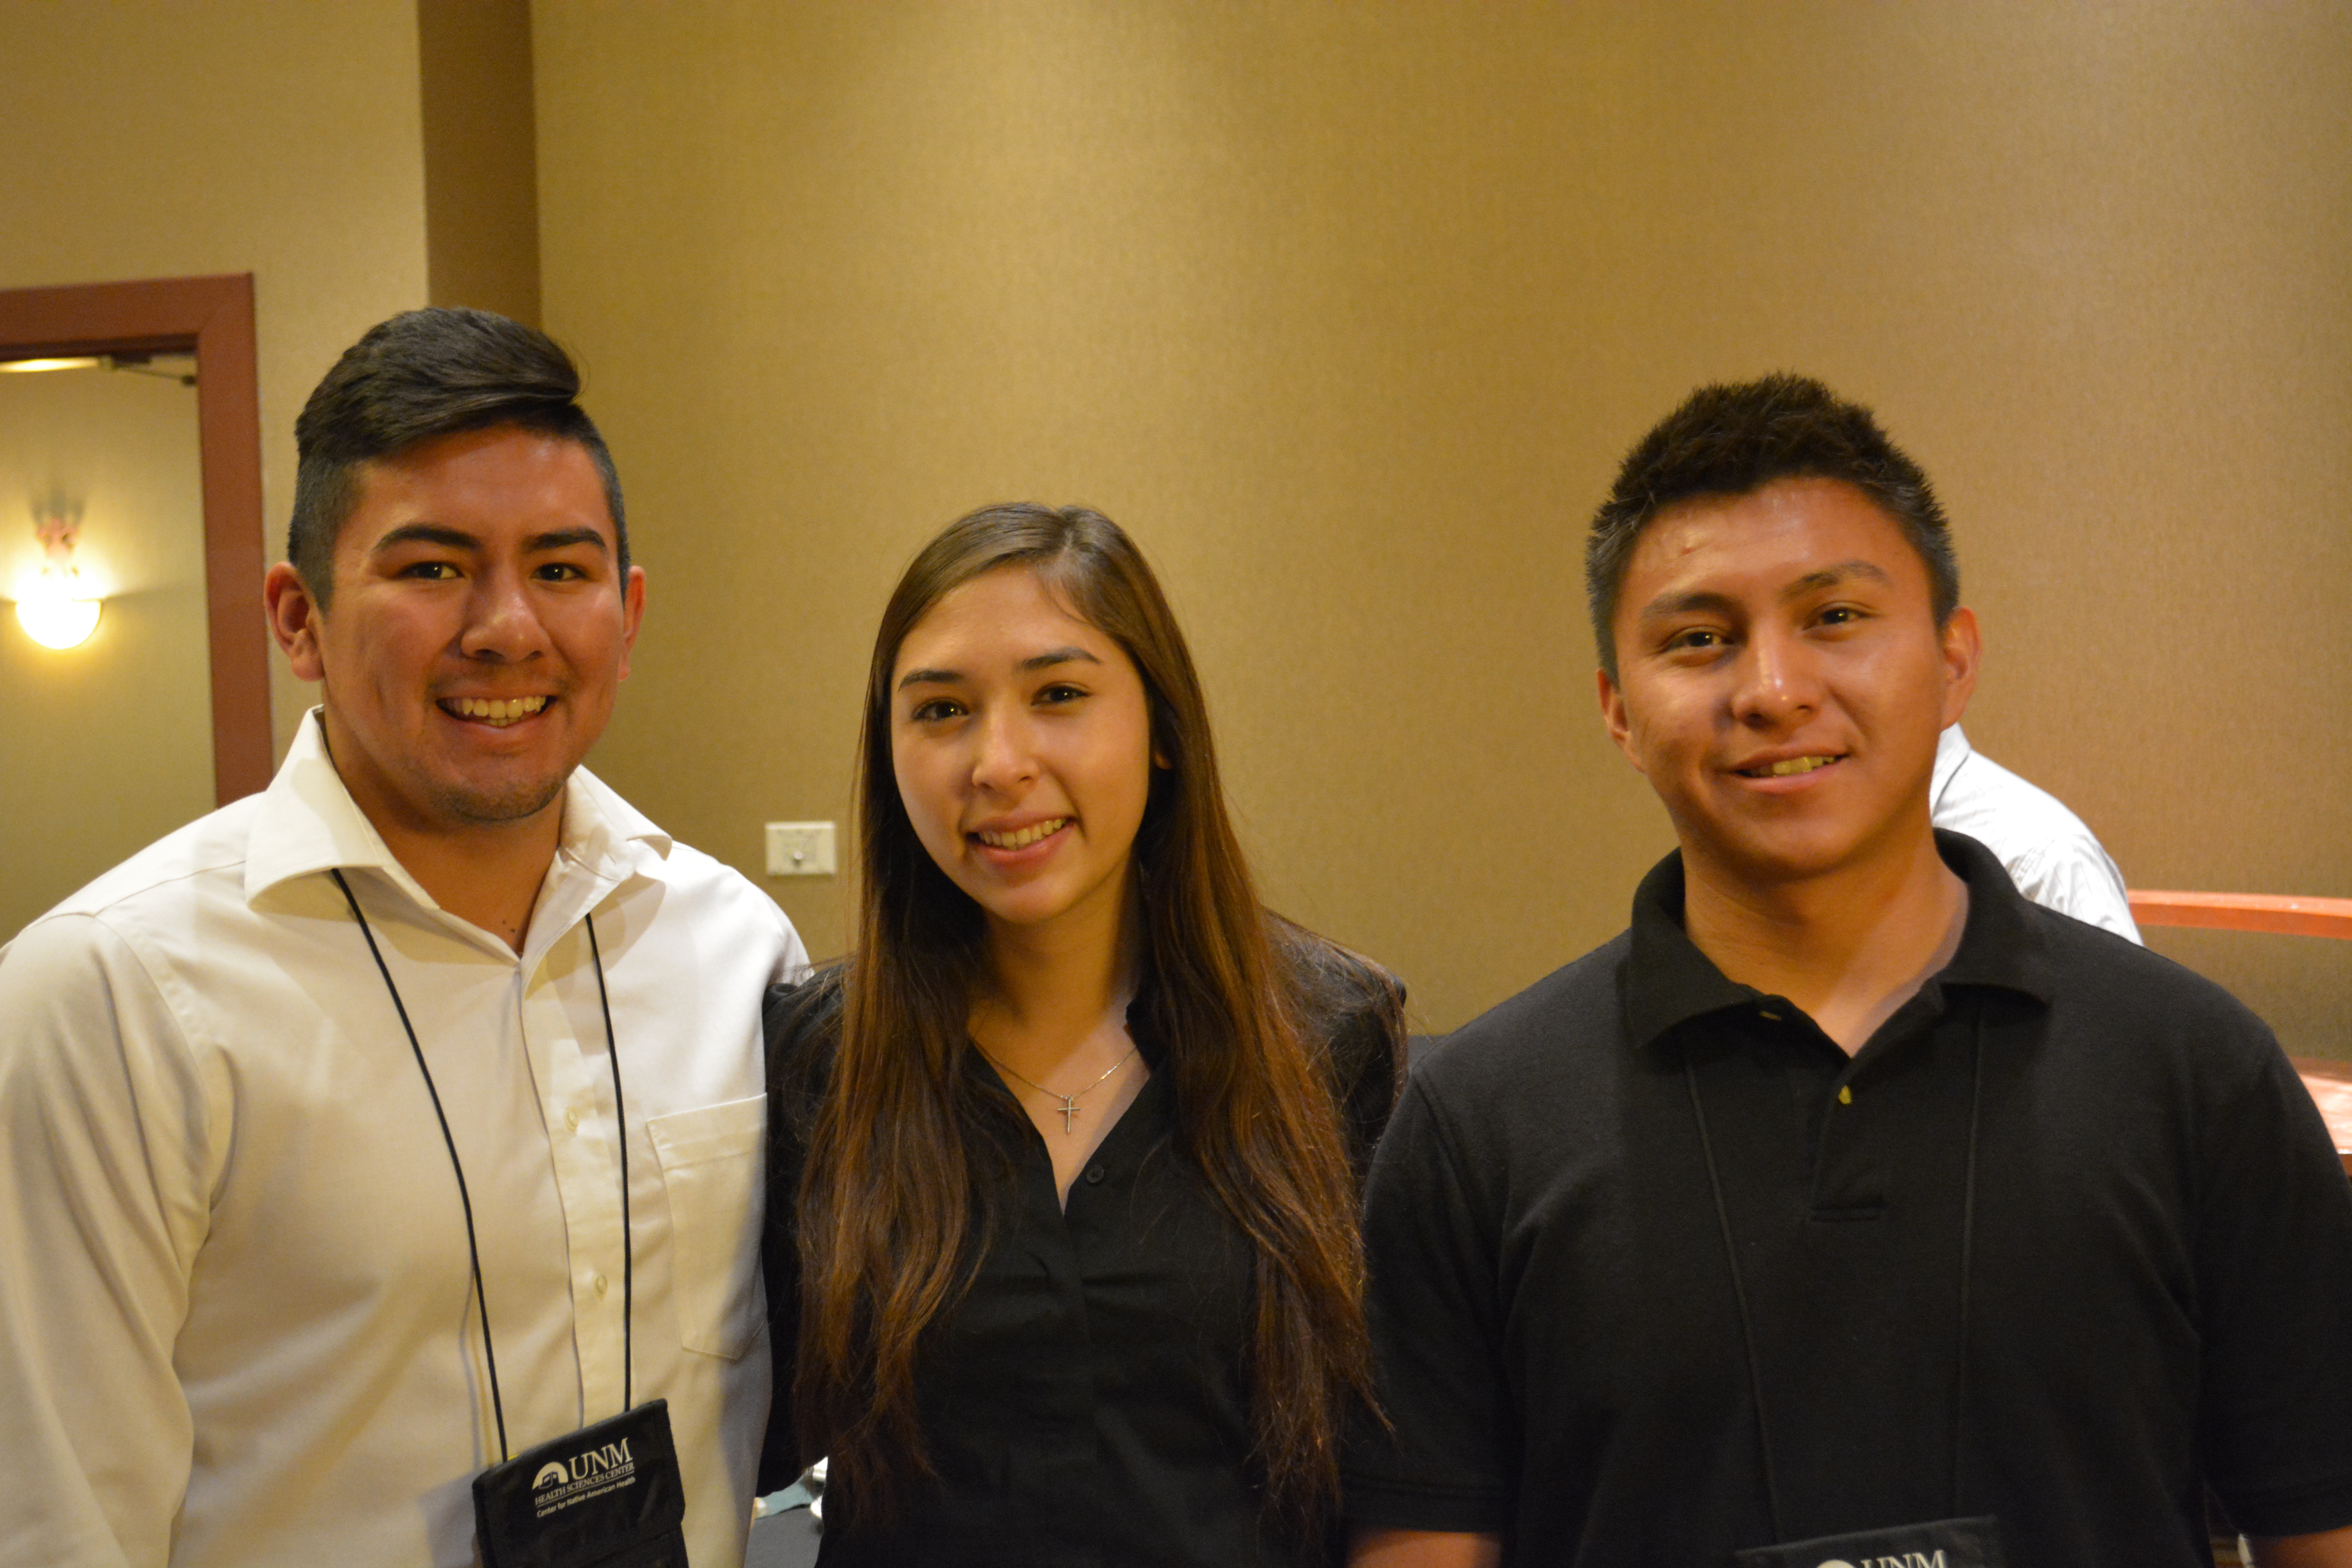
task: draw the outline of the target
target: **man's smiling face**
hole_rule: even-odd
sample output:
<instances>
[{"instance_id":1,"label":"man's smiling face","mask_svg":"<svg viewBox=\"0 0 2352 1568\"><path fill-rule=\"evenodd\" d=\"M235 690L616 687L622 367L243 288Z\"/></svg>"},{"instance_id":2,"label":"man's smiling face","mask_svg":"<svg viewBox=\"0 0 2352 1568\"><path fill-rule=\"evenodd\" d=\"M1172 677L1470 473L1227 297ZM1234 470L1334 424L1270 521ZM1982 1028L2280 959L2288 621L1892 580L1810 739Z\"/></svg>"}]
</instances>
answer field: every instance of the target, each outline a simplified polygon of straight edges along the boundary
<instances>
[{"instance_id":1,"label":"man's smiling face","mask_svg":"<svg viewBox=\"0 0 2352 1568\"><path fill-rule=\"evenodd\" d=\"M1976 623L1966 608L1936 626L1927 568L1896 523L1853 486L1830 479L1791 478L1741 496L1703 498L1666 508L1642 531L1627 567L1612 629L1619 675L1600 677L1601 707L1611 735L1664 802L1693 870L1718 869L1738 883L1768 885L1832 873L1878 855L1909 855L1928 831L1928 786L1939 731L1958 717L1973 687L1977 658Z\"/></svg>"},{"instance_id":2,"label":"man's smiling face","mask_svg":"<svg viewBox=\"0 0 2352 1568\"><path fill-rule=\"evenodd\" d=\"M363 811L387 834L450 834L531 820L557 805L566 780L606 724L642 613L642 573L621 574L602 477L581 445L508 425L441 437L360 468L360 500L336 538L331 606L321 611L286 566L273 574L273 617L298 676L324 682L325 730L336 767Z\"/></svg>"}]
</instances>

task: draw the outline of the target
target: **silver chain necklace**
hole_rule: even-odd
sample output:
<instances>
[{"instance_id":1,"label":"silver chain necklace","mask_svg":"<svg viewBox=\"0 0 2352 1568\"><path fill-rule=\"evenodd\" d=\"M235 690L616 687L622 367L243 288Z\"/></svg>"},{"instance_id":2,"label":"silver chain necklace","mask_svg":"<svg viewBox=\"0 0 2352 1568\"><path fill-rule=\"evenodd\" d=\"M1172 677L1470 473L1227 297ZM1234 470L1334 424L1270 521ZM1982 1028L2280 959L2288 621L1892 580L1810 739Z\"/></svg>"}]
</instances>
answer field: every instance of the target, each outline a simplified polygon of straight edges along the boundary
<instances>
[{"instance_id":1,"label":"silver chain necklace","mask_svg":"<svg viewBox=\"0 0 2352 1568\"><path fill-rule=\"evenodd\" d=\"M1097 1078L1075 1093L1066 1095L1037 1083L997 1058L975 1044L975 1048L993 1066L1034 1090L1060 1102L1052 1112L1064 1116L1066 1135L1072 1131L1075 1118L1078 1112L1076 1101L1116 1074L1138 1052L1135 1044Z\"/></svg>"}]
</instances>

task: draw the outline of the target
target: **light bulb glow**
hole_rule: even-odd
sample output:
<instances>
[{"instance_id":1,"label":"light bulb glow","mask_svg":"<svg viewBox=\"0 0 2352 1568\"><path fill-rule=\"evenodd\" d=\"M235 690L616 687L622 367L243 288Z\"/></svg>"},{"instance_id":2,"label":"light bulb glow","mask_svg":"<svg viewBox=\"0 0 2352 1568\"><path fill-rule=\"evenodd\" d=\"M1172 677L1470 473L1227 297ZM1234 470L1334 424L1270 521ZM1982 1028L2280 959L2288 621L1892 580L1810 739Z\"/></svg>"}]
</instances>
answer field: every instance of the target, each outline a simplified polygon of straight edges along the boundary
<instances>
[{"instance_id":1,"label":"light bulb glow","mask_svg":"<svg viewBox=\"0 0 2352 1568\"><path fill-rule=\"evenodd\" d=\"M0 360L0 373L38 373L68 370L102 368L107 363L103 356L51 356Z\"/></svg>"},{"instance_id":2,"label":"light bulb glow","mask_svg":"<svg viewBox=\"0 0 2352 1568\"><path fill-rule=\"evenodd\" d=\"M101 606L100 600L67 596L63 592L37 592L17 601L16 616L25 632L43 647L60 650L75 647L89 638L100 620Z\"/></svg>"}]
</instances>

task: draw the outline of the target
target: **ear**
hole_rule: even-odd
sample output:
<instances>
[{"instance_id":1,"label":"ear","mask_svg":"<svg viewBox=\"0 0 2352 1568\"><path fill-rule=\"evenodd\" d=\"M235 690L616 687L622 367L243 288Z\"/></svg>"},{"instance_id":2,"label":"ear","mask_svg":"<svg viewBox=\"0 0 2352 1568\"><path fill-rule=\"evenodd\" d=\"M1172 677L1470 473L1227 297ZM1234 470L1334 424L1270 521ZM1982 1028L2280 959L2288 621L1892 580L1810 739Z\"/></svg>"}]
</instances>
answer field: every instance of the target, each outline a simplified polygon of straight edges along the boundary
<instances>
[{"instance_id":1,"label":"ear","mask_svg":"<svg viewBox=\"0 0 2352 1568\"><path fill-rule=\"evenodd\" d=\"M1956 608L1945 626L1941 640L1946 679L1941 726L1948 727L1958 721L1973 692L1979 671L1981 649L1979 627L1971 609L1965 606Z\"/></svg>"},{"instance_id":2,"label":"ear","mask_svg":"<svg viewBox=\"0 0 2352 1568\"><path fill-rule=\"evenodd\" d=\"M1629 719L1622 692L1605 668L1596 671L1598 692L1602 717L1611 740L1636 770L1645 772L1641 760L1631 742Z\"/></svg>"},{"instance_id":3,"label":"ear","mask_svg":"<svg viewBox=\"0 0 2352 1568\"><path fill-rule=\"evenodd\" d=\"M1146 693L1150 763L1153 770L1171 773L1176 772L1166 737L1175 727L1172 711L1146 682Z\"/></svg>"},{"instance_id":4,"label":"ear","mask_svg":"<svg viewBox=\"0 0 2352 1568\"><path fill-rule=\"evenodd\" d=\"M270 567L264 579L265 615L277 645L285 652L295 676L306 681L321 681L324 674L320 645L322 613L297 569L290 563L281 562Z\"/></svg>"},{"instance_id":5,"label":"ear","mask_svg":"<svg viewBox=\"0 0 2352 1568\"><path fill-rule=\"evenodd\" d=\"M624 609L624 646L618 674L618 679L625 679L629 673L628 656L633 647L640 628L644 606L646 577L642 566L631 565L623 591Z\"/></svg>"}]
</instances>

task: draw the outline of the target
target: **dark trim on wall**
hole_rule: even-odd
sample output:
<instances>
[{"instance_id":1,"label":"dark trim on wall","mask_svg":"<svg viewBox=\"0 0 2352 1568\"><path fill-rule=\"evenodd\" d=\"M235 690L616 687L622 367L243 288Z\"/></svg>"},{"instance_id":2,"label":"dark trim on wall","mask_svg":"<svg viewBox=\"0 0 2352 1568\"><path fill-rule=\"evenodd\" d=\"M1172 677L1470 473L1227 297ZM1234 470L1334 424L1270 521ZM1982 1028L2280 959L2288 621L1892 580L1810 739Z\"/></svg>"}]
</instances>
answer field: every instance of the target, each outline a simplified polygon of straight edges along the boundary
<instances>
[{"instance_id":1,"label":"dark trim on wall","mask_svg":"<svg viewBox=\"0 0 2352 1568\"><path fill-rule=\"evenodd\" d=\"M0 291L0 357L193 351L198 365L197 395L205 547L214 763L217 801L222 805L266 787L273 769L269 691L270 645L261 607L260 585L266 569L252 276L236 274Z\"/></svg>"},{"instance_id":2,"label":"dark trim on wall","mask_svg":"<svg viewBox=\"0 0 2352 1568\"><path fill-rule=\"evenodd\" d=\"M428 304L487 309L537 327L541 307L532 23L530 0L417 0L420 107L423 139Z\"/></svg>"}]
</instances>

